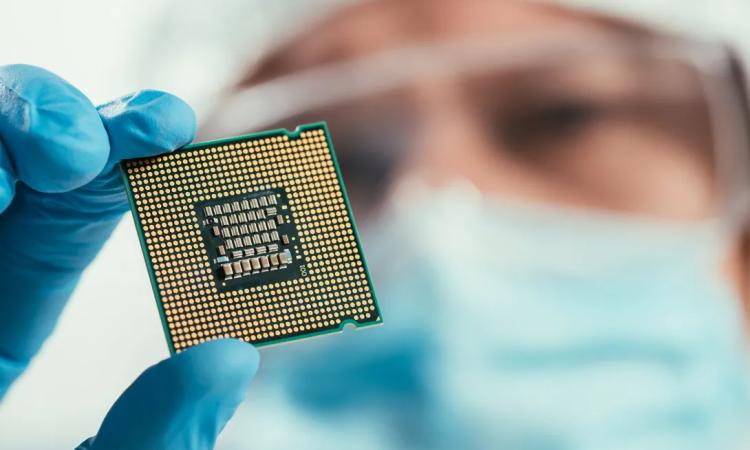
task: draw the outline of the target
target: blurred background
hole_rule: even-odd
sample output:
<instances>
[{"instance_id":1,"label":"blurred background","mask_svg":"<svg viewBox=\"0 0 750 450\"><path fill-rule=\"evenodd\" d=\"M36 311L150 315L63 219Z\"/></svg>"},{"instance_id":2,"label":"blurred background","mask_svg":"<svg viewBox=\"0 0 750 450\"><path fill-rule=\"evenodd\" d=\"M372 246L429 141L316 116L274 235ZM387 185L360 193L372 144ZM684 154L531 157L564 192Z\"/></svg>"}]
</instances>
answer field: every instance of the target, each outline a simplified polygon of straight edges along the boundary
<instances>
[{"instance_id":1,"label":"blurred background","mask_svg":"<svg viewBox=\"0 0 750 450\"><path fill-rule=\"evenodd\" d=\"M3 25L0 29L0 63L26 63L42 66L64 77L98 103L141 88L165 89L182 97L195 107L200 121L214 105L220 93L237 80L241 70L259 58L265 49L325 14L326 8L354 1L312 1L296 0L211 2L159 0L70 0L62 3L39 0L7 0L3 2ZM145 367L169 356L132 219L127 215L94 264L87 271L54 334L0 406L0 448L49 449L73 448L84 439L94 434L110 405ZM730 36L738 47L750 48L750 18L746 2L729 0L684 2L678 1L607 2L592 2L604 10L613 7L627 16L637 16L646 4L652 22L720 37ZM257 442L249 442L243 430L250 413L232 421L218 448L264 448Z\"/></svg>"}]
</instances>

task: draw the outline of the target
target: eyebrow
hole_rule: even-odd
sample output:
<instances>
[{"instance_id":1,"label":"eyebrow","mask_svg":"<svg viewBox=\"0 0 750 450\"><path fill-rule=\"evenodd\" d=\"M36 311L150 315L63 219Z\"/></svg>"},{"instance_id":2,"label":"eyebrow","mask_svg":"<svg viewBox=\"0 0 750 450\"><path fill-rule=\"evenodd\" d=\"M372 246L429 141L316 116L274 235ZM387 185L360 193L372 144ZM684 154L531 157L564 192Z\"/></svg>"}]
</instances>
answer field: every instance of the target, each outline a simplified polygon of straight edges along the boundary
<instances>
[{"instance_id":1,"label":"eyebrow","mask_svg":"<svg viewBox=\"0 0 750 450\"><path fill-rule=\"evenodd\" d=\"M313 56L302 63L299 59L305 55L305 44L321 38L316 35L321 28L326 29L328 24L343 20L347 15L352 13L353 9L344 9L338 13L317 22L274 48L257 62L246 69L244 75L237 84L236 88L244 88L265 82L278 77L302 70L322 66L351 58L336 42L323 42L322 46L308 53ZM589 11L582 11L560 5L546 4L535 5L550 11L555 14L575 16L577 20L625 37L668 38L667 34L629 20ZM420 8L431 1L380 0L370 2L363 6L383 5L392 8L386 12L405 25L411 23L409 18L419 14ZM415 31L414 27L404 29Z\"/></svg>"}]
</instances>

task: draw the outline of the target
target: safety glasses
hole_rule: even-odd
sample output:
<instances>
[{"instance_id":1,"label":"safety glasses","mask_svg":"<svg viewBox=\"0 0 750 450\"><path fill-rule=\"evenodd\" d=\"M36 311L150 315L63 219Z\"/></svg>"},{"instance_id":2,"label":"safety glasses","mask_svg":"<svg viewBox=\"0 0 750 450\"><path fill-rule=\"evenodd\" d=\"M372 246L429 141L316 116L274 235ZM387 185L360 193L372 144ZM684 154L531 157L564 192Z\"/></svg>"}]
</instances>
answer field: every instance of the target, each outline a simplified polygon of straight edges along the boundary
<instances>
[{"instance_id":1,"label":"safety glasses","mask_svg":"<svg viewBox=\"0 0 750 450\"><path fill-rule=\"evenodd\" d=\"M733 231L743 226L749 203L748 119L742 69L729 49L716 43L652 36L636 38L605 32L561 32L466 42L434 43L393 49L376 55L306 70L229 93L203 124L200 134L205 138L233 135L268 128L293 128L302 122L327 121L355 213L364 218L378 211L402 180L419 177L437 185L457 178L468 179L488 195L661 219L690 221L720 215Z\"/></svg>"}]
</instances>

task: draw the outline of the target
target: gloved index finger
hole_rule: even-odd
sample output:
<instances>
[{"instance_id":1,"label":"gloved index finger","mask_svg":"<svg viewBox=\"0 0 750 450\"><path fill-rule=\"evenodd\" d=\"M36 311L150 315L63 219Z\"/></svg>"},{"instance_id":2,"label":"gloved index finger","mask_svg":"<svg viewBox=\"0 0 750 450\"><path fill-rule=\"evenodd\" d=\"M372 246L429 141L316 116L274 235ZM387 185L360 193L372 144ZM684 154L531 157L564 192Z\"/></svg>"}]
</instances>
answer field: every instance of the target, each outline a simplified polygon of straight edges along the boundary
<instances>
[{"instance_id":1,"label":"gloved index finger","mask_svg":"<svg viewBox=\"0 0 750 450\"><path fill-rule=\"evenodd\" d=\"M107 164L104 170L106 172L121 160L155 155L173 150L189 143L194 138L196 127L195 116L191 108L183 101L174 95L154 90L143 90L120 98L99 107L99 113L110 137L111 150Z\"/></svg>"}]
</instances>

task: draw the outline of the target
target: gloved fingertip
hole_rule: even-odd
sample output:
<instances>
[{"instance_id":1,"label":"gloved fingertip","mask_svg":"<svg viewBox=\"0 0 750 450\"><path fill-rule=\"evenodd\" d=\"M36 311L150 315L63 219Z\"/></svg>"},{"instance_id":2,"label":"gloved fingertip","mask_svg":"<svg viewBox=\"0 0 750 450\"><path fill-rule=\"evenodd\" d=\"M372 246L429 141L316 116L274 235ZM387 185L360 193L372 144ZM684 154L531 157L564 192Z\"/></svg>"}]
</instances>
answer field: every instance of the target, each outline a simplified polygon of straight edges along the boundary
<instances>
[{"instance_id":1,"label":"gloved fingertip","mask_svg":"<svg viewBox=\"0 0 750 450\"><path fill-rule=\"evenodd\" d=\"M115 100L99 107L98 111L109 133L112 150L109 163L113 165L121 160L155 155L174 150L191 142L196 133L196 118L192 108L185 102L172 94L155 90L142 90Z\"/></svg>"},{"instance_id":2,"label":"gloved fingertip","mask_svg":"<svg viewBox=\"0 0 750 450\"><path fill-rule=\"evenodd\" d=\"M260 358L258 351L250 344L235 339L222 339L204 343L190 348L173 357L174 362L172 375L175 379L188 381L187 385L192 389L207 391L212 391L221 395L227 395L231 389L243 396L258 369Z\"/></svg>"},{"instance_id":3,"label":"gloved fingertip","mask_svg":"<svg viewBox=\"0 0 750 450\"><path fill-rule=\"evenodd\" d=\"M195 138L197 126L195 112L185 101L174 95L165 92L157 91L142 91L142 97L146 98L150 97L145 93L160 94L155 96L144 106L155 107L157 104L159 108L164 111L164 121L162 124L168 132L159 137L165 139L161 144L164 149L169 150L173 150L188 144Z\"/></svg>"}]
</instances>

